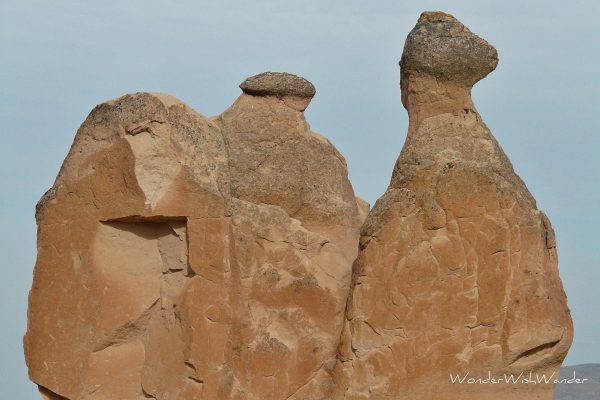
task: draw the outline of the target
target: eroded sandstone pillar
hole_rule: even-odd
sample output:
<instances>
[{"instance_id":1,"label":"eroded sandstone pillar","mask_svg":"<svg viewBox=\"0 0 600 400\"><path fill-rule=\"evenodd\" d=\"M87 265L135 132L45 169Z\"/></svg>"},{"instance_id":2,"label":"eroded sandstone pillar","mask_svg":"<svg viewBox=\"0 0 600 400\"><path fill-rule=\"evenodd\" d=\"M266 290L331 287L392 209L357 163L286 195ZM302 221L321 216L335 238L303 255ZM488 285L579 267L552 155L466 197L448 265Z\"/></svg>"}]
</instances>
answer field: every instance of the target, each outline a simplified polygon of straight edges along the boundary
<instances>
[{"instance_id":1,"label":"eroded sandstone pillar","mask_svg":"<svg viewBox=\"0 0 600 400\"><path fill-rule=\"evenodd\" d=\"M474 107L470 94L472 86L495 68L498 60L496 50L450 15L439 12L425 12L408 36L400 64L402 100L410 119L407 138L394 170L389 188L370 212L361 231L360 252L356 263L336 373L338 388L333 397L347 399L442 399L447 400L524 399L551 399L554 385L451 384L450 375L487 378L488 372L499 378L505 373L556 373L570 346L573 332L572 323L558 272L554 234L548 218L542 212Z\"/></svg>"}]
</instances>

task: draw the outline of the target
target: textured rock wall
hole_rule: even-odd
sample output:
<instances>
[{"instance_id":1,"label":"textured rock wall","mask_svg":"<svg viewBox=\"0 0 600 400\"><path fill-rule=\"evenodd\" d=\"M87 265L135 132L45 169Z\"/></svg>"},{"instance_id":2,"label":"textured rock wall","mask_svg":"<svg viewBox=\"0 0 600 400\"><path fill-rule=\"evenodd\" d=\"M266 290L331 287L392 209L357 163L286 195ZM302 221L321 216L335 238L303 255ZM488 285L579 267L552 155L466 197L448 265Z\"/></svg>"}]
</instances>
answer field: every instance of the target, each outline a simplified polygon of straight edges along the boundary
<instances>
[{"instance_id":1,"label":"textured rock wall","mask_svg":"<svg viewBox=\"0 0 600 400\"><path fill-rule=\"evenodd\" d=\"M573 330L558 272L553 229L476 111L470 96L471 86L496 68L496 50L449 15L425 12L408 37L401 63L401 98L411 117L407 138L388 189L369 213L369 205L354 196L344 159L325 137L311 131L302 114L316 91L309 81L287 73L263 73L241 83L242 94L228 110L211 119L199 114L171 96L138 92L98 105L81 126L53 187L44 195L37 206L38 256L29 301L28 330L23 342L30 375L45 399L93 400L116 399L296 399L551 399L552 387L486 386L475 388L448 384L450 373L548 372L558 368L570 345Z\"/></svg>"},{"instance_id":2,"label":"textured rock wall","mask_svg":"<svg viewBox=\"0 0 600 400\"><path fill-rule=\"evenodd\" d=\"M30 375L47 398L88 399L194 399L201 398L282 399L309 389L314 378L333 361L341 328L361 221L344 159L326 139L311 131L302 114L316 90L308 81L289 74L267 73L251 78L241 85L245 93L224 114L208 119L169 96L144 93L129 95L97 106L81 127L53 188L41 199L37 209L39 251L30 299L28 332L24 340Z\"/></svg>"}]
</instances>

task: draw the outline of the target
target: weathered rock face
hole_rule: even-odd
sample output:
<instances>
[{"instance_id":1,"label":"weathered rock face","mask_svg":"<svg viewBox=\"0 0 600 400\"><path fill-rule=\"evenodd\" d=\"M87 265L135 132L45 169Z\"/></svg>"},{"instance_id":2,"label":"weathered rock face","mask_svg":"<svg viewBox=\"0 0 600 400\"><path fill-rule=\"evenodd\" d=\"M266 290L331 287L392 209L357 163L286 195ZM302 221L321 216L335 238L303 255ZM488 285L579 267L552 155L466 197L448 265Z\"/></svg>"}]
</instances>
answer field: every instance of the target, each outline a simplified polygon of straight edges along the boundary
<instances>
[{"instance_id":1,"label":"weathered rock face","mask_svg":"<svg viewBox=\"0 0 600 400\"><path fill-rule=\"evenodd\" d=\"M264 72L240 84L243 94L221 115L208 119L168 95L144 93L131 94L97 106L82 125L52 189L45 194L37 206L38 256L30 299L25 351L31 379L39 385L42 398L52 400L207 399L290 400L443 399L448 400L551 399L553 384L452 384L450 376L462 379L550 373L557 370L570 345L573 328L559 276L552 228L477 112L470 97L471 87L497 67L497 51L448 14L424 13L408 37L401 62L402 101L410 116L408 135L388 189L370 213L367 204L354 196L344 160L328 140L311 131L302 114L316 92L311 82L291 74Z\"/></svg>"},{"instance_id":2,"label":"weathered rock face","mask_svg":"<svg viewBox=\"0 0 600 400\"><path fill-rule=\"evenodd\" d=\"M332 391L334 398L357 399L552 399L553 384L451 384L450 374L478 378L503 377L503 373L548 373L557 371L570 346L573 330L565 295L558 274L554 234L549 221L541 211L474 107L470 94L472 85L492 71L497 63L497 54L492 46L472 33L452 16L439 12L423 13L407 39L401 62L402 99L411 119L406 142L395 167L389 188L370 212L361 230L360 251L355 267L335 376L339 387Z\"/></svg>"},{"instance_id":3,"label":"weathered rock face","mask_svg":"<svg viewBox=\"0 0 600 400\"><path fill-rule=\"evenodd\" d=\"M279 399L311 397L334 364L358 241L361 219L343 158L327 140L310 130L302 114L315 92L310 82L289 74L265 73L249 79L241 85L244 92L231 108L215 118L205 118L170 96L145 93L131 94L97 106L82 125L54 185L37 205L38 255L29 307L29 326L24 341L30 376L46 399Z\"/></svg>"}]
</instances>

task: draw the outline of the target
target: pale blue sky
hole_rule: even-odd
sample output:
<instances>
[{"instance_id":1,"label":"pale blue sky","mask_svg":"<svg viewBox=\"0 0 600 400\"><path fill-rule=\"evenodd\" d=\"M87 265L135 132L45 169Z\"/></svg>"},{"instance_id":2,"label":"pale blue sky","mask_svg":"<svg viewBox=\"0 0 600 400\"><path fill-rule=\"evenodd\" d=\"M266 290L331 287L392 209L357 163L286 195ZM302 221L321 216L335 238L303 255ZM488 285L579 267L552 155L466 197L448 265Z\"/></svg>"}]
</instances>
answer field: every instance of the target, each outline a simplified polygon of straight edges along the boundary
<instances>
[{"instance_id":1,"label":"pale blue sky","mask_svg":"<svg viewBox=\"0 0 600 400\"><path fill-rule=\"evenodd\" d=\"M251 1L18 1L0 0L0 265L2 277L0 284L0 387L5 399L38 399L34 386L28 382L22 354L22 337L26 324L26 304L35 257L34 205L51 185L78 127L96 103L133 91L158 91L172 93L203 114L216 115L229 106L240 93L237 86L245 77L268 70L293 72L314 82L318 92L306 113L312 128L328 137L346 157L356 193L372 203L386 189L393 165L404 141L408 120L400 103L398 64L405 38L423 9L449 11L499 50L500 63L496 71L474 88L474 99L481 114L513 162L515 168L552 221L557 234L560 270L575 322L575 341L566 363L600 362L600 303L597 289L600 283L600 168L598 158L600 151L600 51L599 1L509 1L359 1L355 0Z\"/></svg>"}]
</instances>

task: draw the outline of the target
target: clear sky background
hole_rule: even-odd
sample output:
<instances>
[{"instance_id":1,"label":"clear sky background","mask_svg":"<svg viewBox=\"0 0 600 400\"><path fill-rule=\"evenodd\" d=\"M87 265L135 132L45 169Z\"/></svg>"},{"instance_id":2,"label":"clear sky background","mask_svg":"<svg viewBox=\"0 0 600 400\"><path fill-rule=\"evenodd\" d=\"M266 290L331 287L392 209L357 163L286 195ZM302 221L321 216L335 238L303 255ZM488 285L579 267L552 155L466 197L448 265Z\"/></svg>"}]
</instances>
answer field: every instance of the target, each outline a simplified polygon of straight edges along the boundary
<instances>
[{"instance_id":1,"label":"clear sky background","mask_svg":"<svg viewBox=\"0 0 600 400\"><path fill-rule=\"evenodd\" d=\"M160 91L175 95L204 115L215 115L226 109L241 92L237 85L247 77L265 71L285 71L301 75L315 84L318 92L305 114L313 129L327 136L346 157L356 193L372 203L386 190L394 163L405 139L408 118L400 103L398 63L406 36L424 9L450 12L498 49L500 60L497 70L476 86L473 93L476 106L512 161L515 168L552 221L557 235L560 271L575 322L575 340L566 364L600 362L600 255L600 99L600 1L544 1L506 0L416 1L313 0L293 1L54 1L0 0L0 328L0 386L4 398L23 400L38 399L35 388L28 380L22 352L22 337L26 328L26 308L36 249L34 206L41 195L51 186L79 125L96 103L134 91Z\"/></svg>"}]
</instances>

